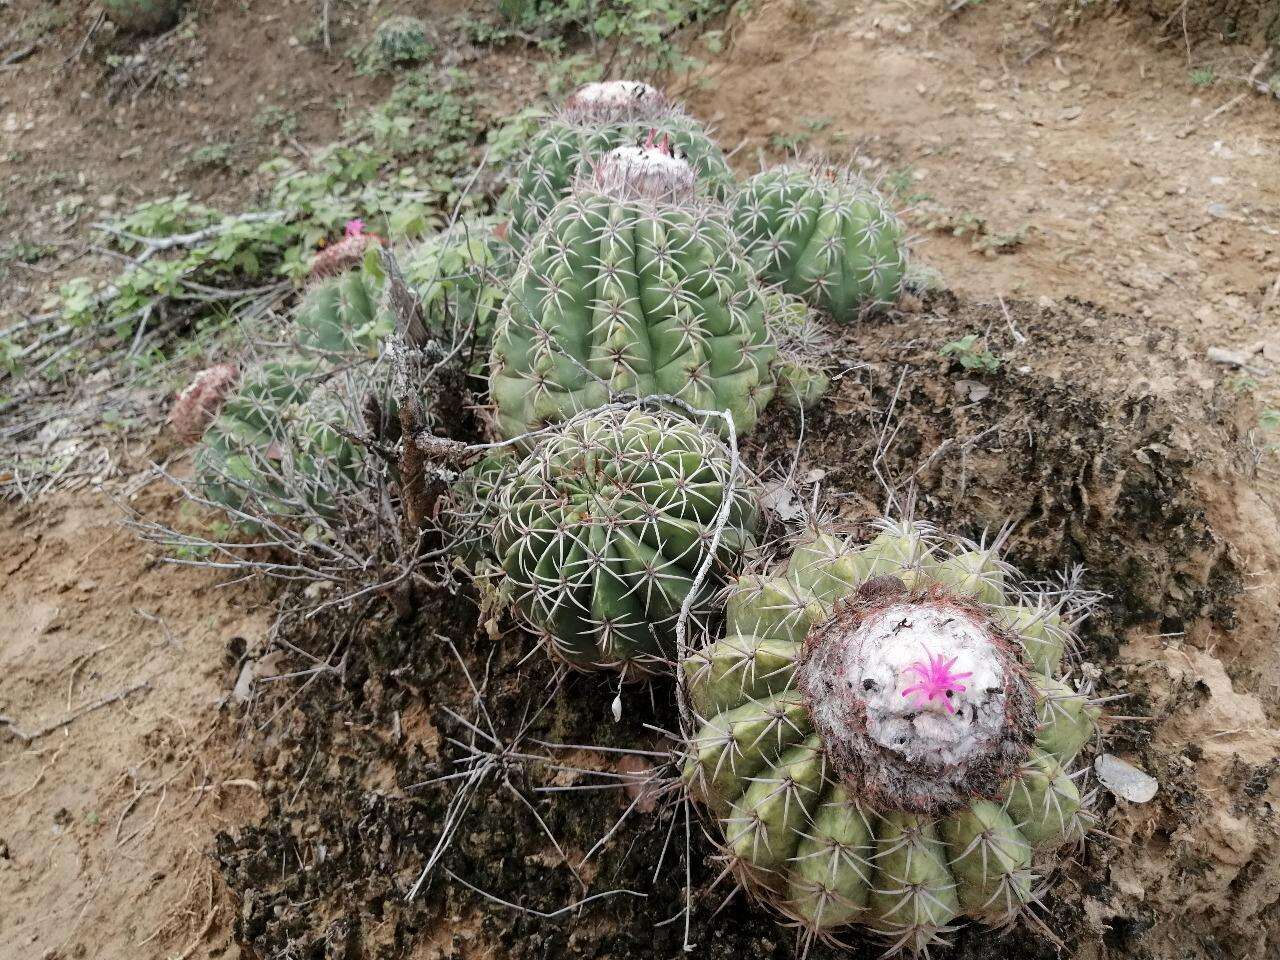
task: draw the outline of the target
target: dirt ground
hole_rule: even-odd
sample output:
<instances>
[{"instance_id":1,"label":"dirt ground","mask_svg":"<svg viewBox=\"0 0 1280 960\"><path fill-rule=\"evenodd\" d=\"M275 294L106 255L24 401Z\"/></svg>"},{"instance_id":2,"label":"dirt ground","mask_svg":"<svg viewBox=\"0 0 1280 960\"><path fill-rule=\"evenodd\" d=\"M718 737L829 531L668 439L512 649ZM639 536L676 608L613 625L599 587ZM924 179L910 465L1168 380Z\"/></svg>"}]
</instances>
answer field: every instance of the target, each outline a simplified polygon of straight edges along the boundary
<instances>
[{"instance_id":1,"label":"dirt ground","mask_svg":"<svg viewBox=\"0 0 1280 960\"><path fill-rule=\"evenodd\" d=\"M1142 806L1102 797L1104 831L1052 886L1048 921L1079 959L1270 958L1280 952L1280 691L1278 478L1257 413L1280 398L1280 106L1243 85L1262 49L1220 45L1210 31L1162 41L1144 10L1055 25L1042 4L952 4L770 0L733 28L733 44L702 73L680 80L696 114L714 120L741 173L796 148L855 155L909 206L919 256L954 290L844 336L839 354L850 370L809 422L797 476L821 476L827 505L852 521L873 515L884 493L869 467L887 421L899 430L883 461L898 479L915 478L924 511L965 533L1013 520L1013 558L1036 577L1082 562L1087 586L1110 594L1085 641L1106 693L1128 693L1110 747L1161 780L1157 799ZM414 786L454 771L476 710L459 663L428 635L448 634L496 713L515 718L553 682L550 669L510 632L496 647L475 623L473 597L432 597L415 630L377 619L354 630L342 673L271 681L307 667L305 658L264 653L273 607L268 596L208 572L163 566L124 528L108 493L159 520L179 516L174 495L139 472L172 449L149 427L103 484L0 507L0 714L25 733L77 718L32 740L0 733L0 959L90 957L631 957L681 954L685 870L695 892L693 934L704 957L794 957L795 935L712 882L720 869L676 807L630 822L585 867L577 864L626 807L614 794L538 792L586 782L581 775L496 766L442 866L470 884L548 915L598 891L633 890L548 919L492 903L440 872L412 904L405 901L449 814L452 785ZM60 259L10 273L0 310L29 310L76 269L79 230L101 212L183 188L206 200L243 201L256 160L334 139L341 127L336 88L362 104L387 91L299 38L316 20L312 3L248 4L248 43L240 4L200 3L195 35L177 48L182 76L173 88L129 77L115 92L98 52L74 57L97 8L0 1L0 41L10 22L59 15L30 57L0 71L0 226L11 235L68 242ZM627 692L624 724L609 723L604 683L572 679L523 740L660 747L670 691ZM1004 938L963 932L955 957L1052 957L1055 947L1032 929ZM1006 360L991 382L971 380L936 355L938 346L970 331ZM774 411L748 453L756 467L790 467L799 421ZM196 144L233 142L238 167L213 175L180 162ZM295 109L302 122L286 143L256 120L270 105ZM509 50L489 65L500 97L524 54ZM357 31L355 14L336 4L339 47ZM1217 81L1197 88L1188 67L1213 66ZM594 752L573 765L612 770L610 756Z\"/></svg>"}]
</instances>

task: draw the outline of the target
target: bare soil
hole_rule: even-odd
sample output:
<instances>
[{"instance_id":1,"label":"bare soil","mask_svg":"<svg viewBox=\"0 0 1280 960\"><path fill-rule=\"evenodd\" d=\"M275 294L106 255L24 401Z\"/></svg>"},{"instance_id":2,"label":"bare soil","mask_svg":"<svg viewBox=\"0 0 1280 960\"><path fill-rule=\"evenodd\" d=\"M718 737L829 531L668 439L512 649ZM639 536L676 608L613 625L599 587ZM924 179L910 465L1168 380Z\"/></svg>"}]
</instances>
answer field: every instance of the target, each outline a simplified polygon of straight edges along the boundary
<instances>
[{"instance_id":1,"label":"bare soil","mask_svg":"<svg viewBox=\"0 0 1280 960\"><path fill-rule=\"evenodd\" d=\"M772 0L734 27L729 51L682 84L698 114L715 120L742 173L797 146L853 155L911 205L919 258L941 271L950 289L839 336L844 376L806 422L775 409L746 449L754 467L820 481L824 508L852 523L876 515L886 496L875 467L916 492L916 513L968 534L1012 522L1013 560L1037 578L1082 563L1085 586L1108 594L1084 639L1104 694L1124 693L1108 747L1160 779L1160 793L1143 806L1102 796L1103 831L1054 881L1045 920L1075 958L1270 960L1280 952L1280 691L1275 637L1280 620L1280 498L1258 411L1279 398L1280 106L1243 85L1262 48L1220 45L1221 35L1194 22L1165 42L1145 7L1070 26L1048 6L989 2L954 10L876 0L858 5ZM304 674L314 663L269 644L274 599L209 572L163 566L122 528L108 492L159 520L180 518L173 494L137 473L174 448L146 427L101 484L4 507L0 540L0 714L28 733L141 684L148 684L30 742L0 732L0 957L676 957L683 946L686 869L694 900L689 936L707 958L796 956L796 936L719 883L714 849L675 806L630 819L585 865L580 862L627 807L619 791L544 791L598 779L516 761L494 766L426 889L407 900L444 827L458 781L426 782L455 772L481 716L462 667L483 690L499 741L514 746L521 719L547 704L518 744L542 754L535 741L660 749L674 722L667 685L625 690L623 721L611 722L607 680L573 677L554 695L553 668L507 625L480 623L473 596L428 596L412 625L381 618L285 631L299 648L320 656L343 644L342 668ZM94 9L11 0L3 15L67 14L18 68L0 71L0 223L12 234L72 238L99 211L183 187L203 199L242 201L251 189L241 172L266 153L331 140L341 127L338 93L365 104L387 92L310 39L318 11L310 4L198 4L194 30L172 54L192 64L186 84L111 95L105 40L65 65L94 21ZM1005 937L963 930L951 955L968 959L1059 956L1042 932L1026 926ZM72 246L45 272L15 267L0 304L28 309L76 268ZM937 349L971 332L1003 360L995 375L968 374ZM196 172L178 159L197 143L234 143L240 168ZM267 104L298 111L295 147L253 121ZM516 82L524 51L506 49L483 63L497 92ZM334 3L334 48L359 34L357 11ZM611 754L576 750L570 766L615 771ZM1202 89L1188 79L1189 58L1219 78ZM88 205L71 217L57 210L70 194ZM569 911L557 912L592 894L626 890ZM812 958L844 954L816 944Z\"/></svg>"}]
</instances>

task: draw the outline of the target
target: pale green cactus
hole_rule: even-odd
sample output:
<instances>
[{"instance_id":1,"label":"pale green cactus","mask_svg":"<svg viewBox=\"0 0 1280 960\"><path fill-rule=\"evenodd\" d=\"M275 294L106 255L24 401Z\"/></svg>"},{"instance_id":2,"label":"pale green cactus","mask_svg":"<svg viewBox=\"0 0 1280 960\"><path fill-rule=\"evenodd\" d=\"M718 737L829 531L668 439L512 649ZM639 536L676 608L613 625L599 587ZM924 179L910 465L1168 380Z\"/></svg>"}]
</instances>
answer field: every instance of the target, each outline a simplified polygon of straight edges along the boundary
<instances>
[{"instance_id":1,"label":"pale green cactus","mask_svg":"<svg viewBox=\"0 0 1280 960\"><path fill-rule=\"evenodd\" d=\"M802 299L774 290L767 294L766 322L778 352L772 367L777 396L792 409L808 410L816 406L831 386L835 342L822 328L813 310Z\"/></svg>"},{"instance_id":2,"label":"pale green cactus","mask_svg":"<svg viewBox=\"0 0 1280 960\"><path fill-rule=\"evenodd\" d=\"M579 670L619 669L632 676L661 669L673 660L677 620L701 570L710 557L707 576L690 602L692 623L702 623L712 606L712 597L739 565L754 532L758 507L744 476L733 477L731 459L721 442L686 419L666 413L608 409L575 419L542 438L532 453L496 483L497 460L474 473L484 497L497 485L493 546L520 615L554 655ZM712 542L717 528L721 534L713 555Z\"/></svg>"},{"instance_id":3,"label":"pale green cactus","mask_svg":"<svg viewBox=\"0 0 1280 960\"><path fill-rule=\"evenodd\" d=\"M334 517L344 494L370 479L365 473L365 450L338 431L365 432L360 407L369 392L384 393L387 380L383 367L367 364L336 373L315 359L300 357L259 362L248 367L234 396L230 397L204 433L195 457L195 477L205 498L228 509L239 524L253 526L255 518L269 518L280 524L309 523Z\"/></svg>"},{"instance_id":4,"label":"pale green cactus","mask_svg":"<svg viewBox=\"0 0 1280 960\"><path fill-rule=\"evenodd\" d=\"M354 355L376 357L382 339L394 330L394 318L379 306L382 284L363 270L351 270L339 276L319 281L309 287L295 313L294 332L297 342L305 351L336 358Z\"/></svg>"},{"instance_id":5,"label":"pale green cactus","mask_svg":"<svg viewBox=\"0 0 1280 960\"><path fill-rule=\"evenodd\" d=\"M1035 903L1038 878L1053 867L1059 847L1082 838L1090 822L1072 763L1095 730L1100 708L1061 674L1073 641L1067 597L1054 601L1026 589L993 549L948 540L923 524L885 524L873 541L861 547L830 533L814 533L798 545L787 562L767 573L740 577L729 589L724 637L685 657L680 675L693 717L684 766L688 786L714 817L736 877L763 901L808 929L824 934L846 924L864 925L888 938L891 951L924 952L965 917L1002 926Z\"/></svg>"},{"instance_id":6,"label":"pale green cactus","mask_svg":"<svg viewBox=\"0 0 1280 960\"><path fill-rule=\"evenodd\" d=\"M111 21L123 32L139 34L154 34L173 26L181 16L183 4L180 0L103 0L103 5Z\"/></svg>"},{"instance_id":7,"label":"pale green cactus","mask_svg":"<svg viewBox=\"0 0 1280 960\"><path fill-rule=\"evenodd\" d=\"M856 173L830 166L805 165L774 168L756 175L743 186L734 203L734 227L763 280L780 285L785 292L798 296L842 323L852 321L867 312L892 304L900 297L907 260L903 226L878 192Z\"/></svg>"},{"instance_id":8,"label":"pale green cactus","mask_svg":"<svg viewBox=\"0 0 1280 960\"><path fill-rule=\"evenodd\" d=\"M510 239L519 247L528 242L561 199L608 153L619 146L638 146L650 138L667 141L675 153L690 163L702 191L720 200L726 197L734 178L721 152L704 127L648 84L629 81L612 81L586 85L569 98L560 112L546 121L534 137L514 175L502 205L510 217Z\"/></svg>"},{"instance_id":9,"label":"pale green cactus","mask_svg":"<svg viewBox=\"0 0 1280 960\"><path fill-rule=\"evenodd\" d=\"M615 150L550 215L518 269L499 319L491 356L490 394L497 407L499 433L509 438L596 407L620 396L672 395L696 409L731 412L739 434L749 431L774 391L768 368L775 352L765 323L766 304L719 205L694 199L692 169L665 149L656 146Z\"/></svg>"}]
</instances>

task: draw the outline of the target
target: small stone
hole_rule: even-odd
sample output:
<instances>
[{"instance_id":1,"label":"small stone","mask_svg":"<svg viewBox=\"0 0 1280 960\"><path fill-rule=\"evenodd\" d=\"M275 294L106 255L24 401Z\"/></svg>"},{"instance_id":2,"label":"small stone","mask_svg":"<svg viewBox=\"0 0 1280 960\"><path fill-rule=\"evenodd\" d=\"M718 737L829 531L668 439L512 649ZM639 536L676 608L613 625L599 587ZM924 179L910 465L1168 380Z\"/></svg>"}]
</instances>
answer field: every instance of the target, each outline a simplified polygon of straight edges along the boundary
<instances>
[{"instance_id":1,"label":"small stone","mask_svg":"<svg viewBox=\"0 0 1280 960\"><path fill-rule=\"evenodd\" d=\"M1061 110L1059 116L1061 120L1066 121L1074 120L1082 115L1084 111L1084 107L1077 105L1072 105Z\"/></svg>"},{"instance_id":2,"label":"small stone","mask_svg":"<svg viewBox=\"0 0 1280 960\"><path fill-rule=\"evenodd\" d=\"M1158 789L1158 781L1126 761L1109 753L1104 753L1095 758L1094 769L1100 783L1116 796L1134 803L1144 803L1150 801L1155 795Z\"/></svg>"},{"instance_id":3,"label":"small stone","mask_svg":"<svg viewBox=\"0 0 1280 960\"><path fill-rule=\"evenodd\" d=\"M994 80L990 78L984 78L978 82L978 89L982 91L987 92L994 90L996 88L996 84Z\"/></svg>"},{"instance_id":4,"label":"small stone","mask_svg":"<svg viewBox=\"0 0 1280 960\"><path fill-rule=\"evenodd\" d=\"M1065 91L1071 87L1071 81L1067 79L1058 79L1050 82L1047 86L1051 92L1060 93Z\"/></svg>"}]
</instances>

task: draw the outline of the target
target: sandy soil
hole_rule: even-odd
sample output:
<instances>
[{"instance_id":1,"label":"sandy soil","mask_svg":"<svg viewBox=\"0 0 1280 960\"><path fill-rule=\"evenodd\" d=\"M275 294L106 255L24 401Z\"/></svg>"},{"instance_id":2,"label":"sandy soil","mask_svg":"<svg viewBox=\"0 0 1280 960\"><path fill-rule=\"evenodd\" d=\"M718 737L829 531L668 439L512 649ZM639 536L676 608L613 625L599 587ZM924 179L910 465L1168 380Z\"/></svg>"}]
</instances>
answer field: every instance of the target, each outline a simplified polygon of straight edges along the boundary
<instances>
[{"instance_id":1,"label":"sandy soil","mask_svg":"<svg viewBox=\"0 0 1280 960\"><path fill-rule=\"evenodd\" d=\"M26 958L175 956L230 919L207 854L213 833L259 811L258 786L234 754L236 729L222 720L240 649L262 645L268 612L246 589L220 588L207 572L163 565L120 525L124 513L99 491L50 495L28 509L6 508L0 544L4 575L0 595L0 621L5 625L0 660L0 800L7 811L0 830L0 957ZM175 500L159 484L139 492L132 505L159 516L174 515Z\"/></svg>"}]
</instances>

